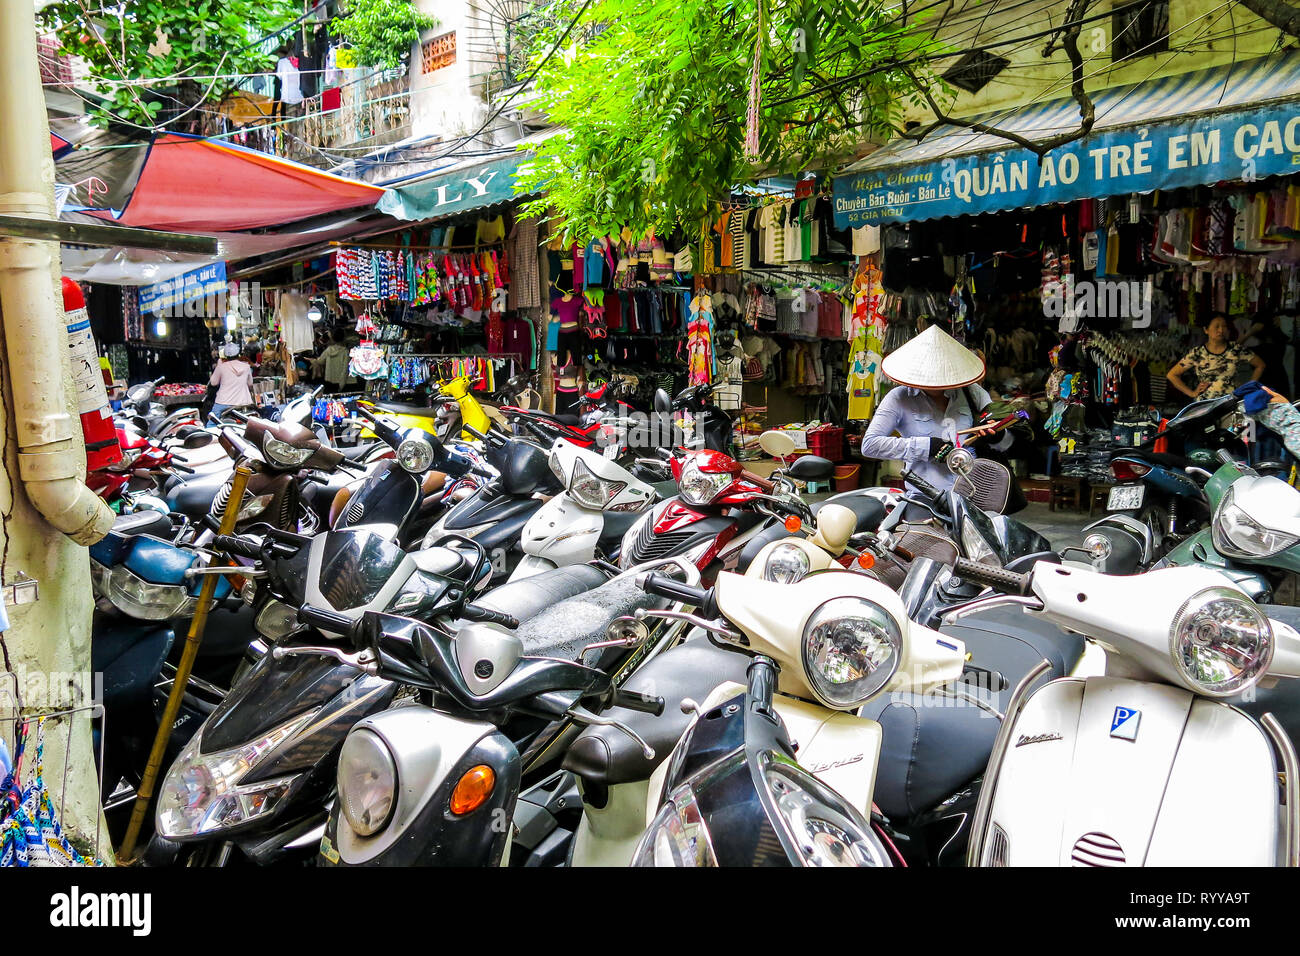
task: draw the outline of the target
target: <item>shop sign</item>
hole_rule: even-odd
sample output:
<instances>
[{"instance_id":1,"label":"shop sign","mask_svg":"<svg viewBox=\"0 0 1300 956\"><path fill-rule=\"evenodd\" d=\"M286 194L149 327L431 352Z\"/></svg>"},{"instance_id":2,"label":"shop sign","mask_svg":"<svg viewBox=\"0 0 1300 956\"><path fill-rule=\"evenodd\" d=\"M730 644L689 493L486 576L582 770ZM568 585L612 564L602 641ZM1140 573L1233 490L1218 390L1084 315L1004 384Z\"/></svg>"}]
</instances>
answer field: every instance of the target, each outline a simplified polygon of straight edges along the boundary
<instances>
[{"instance_id":1,"label":"shop sign","mask_svg":"<svg viewBox=\"0 0 1300 956\"><path fill-rule=\"evenodd\" d=\"M226 262L220 261L139 289L139 306L142 314L156 314L169 313L185 303L198 299L225 294L227 290Z\"/></svg>"},{"instance_id":2,"label":"shop sign","mask_svg":"<svg viewBox=\"0 0 1300 956\"><path fill-rule=\"evenodd\" d=\"M1046 153L1041 160L1031 151L1019 148L938 159L917 164L862 171L836 177L833 186L834 221L837 228L985 213L1048 204L1229 181L1252 182L1263 177L1300 172L1300 101L1270 107L1196 116L1096 133Z\"/></svg>"},{"instance_id":3,"label":"shop sign","mask_svg":"<svg viewBox=\"0 0 1300 956\"><path fill-rule=\"evenodd\" d=\"M438 217L483 207L507 200L514 196L514 178L520 167L532 154L519 152L496 160L388 190L377 205L379 210L400 219L417 220Z\"/></svg>"}]
</instances>

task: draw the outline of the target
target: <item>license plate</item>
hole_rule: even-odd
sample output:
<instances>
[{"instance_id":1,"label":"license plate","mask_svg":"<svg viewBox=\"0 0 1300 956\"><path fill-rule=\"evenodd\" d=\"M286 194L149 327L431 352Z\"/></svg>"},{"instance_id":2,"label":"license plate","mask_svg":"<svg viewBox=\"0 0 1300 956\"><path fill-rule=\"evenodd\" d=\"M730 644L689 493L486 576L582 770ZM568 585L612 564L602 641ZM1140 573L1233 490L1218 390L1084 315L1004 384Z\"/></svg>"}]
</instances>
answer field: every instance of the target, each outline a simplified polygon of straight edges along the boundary
<instances>
[{"instance_id":1,"label":"license plate","mask_svg":"<svg viewBox=\"0 0 1300 956\"><path fill-rule=\"evenodd\" d=\"M1141 484L1129 484L1125 485L1118 485L1111 488L1108 495L1107 506L1107 511L1132 510L1140 508L1143 502L1145 490L1145 486Z\"/></svg>"}]
</instances>

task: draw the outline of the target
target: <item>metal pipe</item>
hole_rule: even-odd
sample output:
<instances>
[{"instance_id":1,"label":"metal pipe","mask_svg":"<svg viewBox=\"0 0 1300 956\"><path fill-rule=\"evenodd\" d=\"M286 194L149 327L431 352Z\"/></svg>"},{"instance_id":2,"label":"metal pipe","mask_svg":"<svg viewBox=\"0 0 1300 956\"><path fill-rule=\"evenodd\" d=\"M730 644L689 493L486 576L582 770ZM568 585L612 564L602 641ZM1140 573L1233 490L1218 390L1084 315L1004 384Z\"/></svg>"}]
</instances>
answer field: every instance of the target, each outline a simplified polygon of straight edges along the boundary
<instances>
[{"instance_id":1,"label":"metal pipe","mask_svg":"<svg viewBox=\"0 0 1300 956\"><path fill-rule=\"evenodd\" d=\"M61 305L56 299L54 248L52 242L9 237L0 239L0 304L3 308L5 348L13 394L13 419L18 446L19 473L32 506L53 526L79 544L92 544L109 532L115 516L107 504L84 485L85 453L74 429L80 426L68 413L64 368L67 349ZM53 164L49 150L48 126L36 55L34 5L18 0L0 1L0 88L3 92L5 121L0 130L0 214L53 222Z\"/></svg>"},{"instance_id":2,"label":"metal pipe","mask_svg":"<svg viewBox=\"0 0 1300 956\"><path fill-rule=\"evenodd\" d=\"M142 825L151 800L163 758L205 630L210 606L213 602L218 576L204 576L197 605L186 639L186 643L137 794L129 824L119 854L122 860L129 862L132 858ZM218 534L229 535L233 532L249 479L253 473L245 464L235 469Z\"/></svg>"},{"instance_id":3,"label":"metal pipe","mask_svg":"<svg viewBox=\"0 0 1300 956\"><path fill-rule=\"evenodd\" d=\"M1285 730L1271 712L1262 716L1261 723L1271 738L1281 758L1285 777L1285 831L1283 835L1284 865L1288 867L1300 867L1300 765L1293 745Z\"/></svg>"}]
</instances>

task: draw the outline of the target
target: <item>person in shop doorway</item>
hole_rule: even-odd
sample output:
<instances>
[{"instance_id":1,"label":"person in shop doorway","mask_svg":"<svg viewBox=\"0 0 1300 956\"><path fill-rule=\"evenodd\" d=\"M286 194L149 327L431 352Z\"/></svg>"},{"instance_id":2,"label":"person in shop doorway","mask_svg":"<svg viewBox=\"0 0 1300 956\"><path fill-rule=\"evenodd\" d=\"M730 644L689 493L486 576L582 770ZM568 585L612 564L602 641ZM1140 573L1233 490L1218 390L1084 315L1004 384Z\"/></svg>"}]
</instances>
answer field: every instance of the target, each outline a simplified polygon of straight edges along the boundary
<instances>
[{"instance_id":1,"label":"person in shop doorway","mask_svg":"<svg viewBox=\"0 0 1300 956\"><path fill-rule=\"evenodd\" d=\"M985 376L985 361L935 325L931 326L883 359L880 370L897 385L883 397L861 442L861 453L864 458L901 461L908 470L941 490L950 489L956 480L943 461L965 431L973 427L992 401L987 391L976 383ZM960 441L978 456L982 447L1002 451L1011 446L1012 436L1005 432L994 441L992 430L963 434ZM908 518L918 520L928 516L924 509L909 505Z\"/></svg>"},{"instance_id":2,"label":"person in shop doorway","mask_svg":"<svg viewBox=\"0 0 1300 956\"><path fill-rule=\"evenodd\" d=\"M1166 377L1171 385L1192 400L1206 400L1221 397L1228 394L1245 381L1259 381L1266 367L1263 359L1233 343L1234 329L1223 314L1214 314L1206 327L1207 343L1194 348L1169 370ZM1190 386L1184 378L1189 371L1193 373L1195 384ZM1247 365L1251 371L1248 377L1244 371Z\"/></svg>"},{"instance_id":3,"label":"person in shop doorway","mask_svg":"<svg viewBox=\"0 0 1300 956\"><path fill-rule=\"evenodd\" d=\"M253 404L252 390L253 378L251 365L241 356L240 347L232 342L223 346L221 359L211 377L209 384L216 387L215 399L209 416L211 420L219 422L225 411L232 408L243 408Z\"/></svg>"},{"instance_id":4,"label":"person in shop doorway","mask_svg":"<svg viewBox=\"0 0 1300 956\"><path fill-rule=\"evenodd\" d=\"M314 374L325 382L327 394L342 392L348 376L349 351L346 345L346 337L344 332L336 329L329 344L313 361Z\"/></svg>"}]
</instances>

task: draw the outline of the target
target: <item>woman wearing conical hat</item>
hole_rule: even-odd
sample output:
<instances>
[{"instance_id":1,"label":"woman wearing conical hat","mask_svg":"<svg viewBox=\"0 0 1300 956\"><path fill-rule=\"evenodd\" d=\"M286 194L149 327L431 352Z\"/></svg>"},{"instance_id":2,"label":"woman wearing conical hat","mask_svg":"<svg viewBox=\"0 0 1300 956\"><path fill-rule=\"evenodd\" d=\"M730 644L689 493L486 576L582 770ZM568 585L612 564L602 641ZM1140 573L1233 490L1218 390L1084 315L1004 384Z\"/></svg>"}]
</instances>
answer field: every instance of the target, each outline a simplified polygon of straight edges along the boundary
<instances>
[{"instance_id":1,"label":"woman wearing conical hat","mask_svg":"<svg viewBox=\"0 0 1300 956\"><path fill-rule=\"evenodd\" d=\"M880 370L898 385L883 397L861 443L861 454L867 458L902 461L907 469L944 491L954 484L953 474L939 461L951 448L958 432L971 428L991 402L990 396L977 382L985 376L985 361L934 324L884 358ZM1010 446L1012 437L1004 433L992 447ZM964 445L984 437L986 433L972 433L963 438Z\"/></svg>"}]
</instances>

